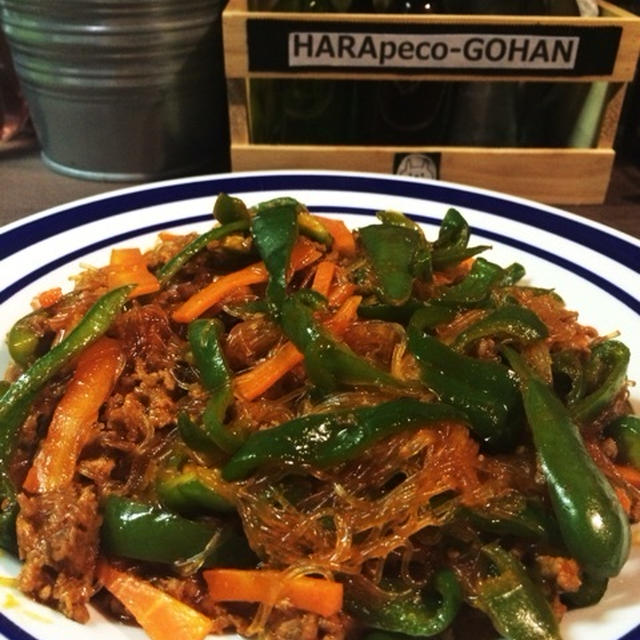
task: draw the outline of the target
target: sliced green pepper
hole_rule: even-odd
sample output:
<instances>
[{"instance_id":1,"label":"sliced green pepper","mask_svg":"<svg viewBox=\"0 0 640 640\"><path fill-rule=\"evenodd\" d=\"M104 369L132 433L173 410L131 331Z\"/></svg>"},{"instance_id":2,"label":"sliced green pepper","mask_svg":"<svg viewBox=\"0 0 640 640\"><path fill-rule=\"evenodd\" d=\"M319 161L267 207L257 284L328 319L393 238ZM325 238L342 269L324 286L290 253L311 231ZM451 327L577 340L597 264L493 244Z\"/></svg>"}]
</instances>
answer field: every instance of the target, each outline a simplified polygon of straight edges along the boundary
<instances>
[{"instance_id":1,"label":"sliced green pepper","mask_svg":"<svg viewBox=\"0 0 640 640\"><path fill-rule=\"evenodd\" d=\"M489 577L481 582L474 596L474 604L489 616L496 630L505 638L512 640L560 640L559 630L552 609L542 593L531 580L522 564L510 553L496 544L482 547L483 553L488 557L498 571L497 575Z\"/></svg>"},{"instance_id":2,"label":"sliced green pepper","mask_svg":"<svg viewBox=\"0 0 640 640\"><path fill-rule=\"evenodd\" d=\"M492 290L500 281L504 274L504 270L499 266L482 258L478 258L474 262L468 274L459 283L446 287L436 299L438 303L459 308L472 308L485 306L490 300Z\"/></svg>"},{"instance_id":3,"label":"sliced green pepper","mask_svg":"<svg viewBox=\"0 0 640 640\"><path fill-rule=\"evenodd\" d=\"M358 315L365 318L376 319L405 324L410 320L429 316L429 320L425 322L424 328L432 329L436 326L441 323L450 321L455 315L457 311L453 308L431 302L413 299L409 299L403 305L378 304L362 303L358 309Z\"/></svg>"},{"instance_id":4,"label":"sliced green pepper","mask_svg":"<svg viewBox=\"0 0 640 640\"><path fill-rule=\"evenodd\" d=\"M412 637L429 637L441 633L451 625L458 611L462 601L462 593L458 582L453 572L449 569L441 569L435 574L431 588L399 593L385 601L381 602L355 598L347 590L345 607L359 622L368 627Z\"/></svg>"},{"instance_id":5,"label":"sliced green pepper","mask_svg":"<svg viewBox=\"0 0 640 640\"><path fill-rule=\"evenodd\" d=\"M31 313L17 321L11 328L7 335L7 344L10 355L17 364L24 368L30 365L34 360L41 338L33 329L29 322L35 313Z\"/></svg>"},{"instance_id":6,"label":"sliced green pepper","mask_svg":"<svg viewBox=\"0 0 640 640\"><path fill-rule=\"evenodd\" d=\"M237 526L228 523L214 525L187 519L154 506L112 494L106 497L102 506L101 547L107 553L130 559L189 567L189 573L204 567L219 566L238 567L255 565L255 557L249 548L246 539Z\"/></svg>"},{"instance_id":7,"label":"sliced green pepper","mask_svg":"<svg viewBox=\"0 0 640 640\"><path fill-rule=\"evenodd\" d=\"M627 415L619 418L614 421L607 427L606 431L616 442L618 450L618 458L622 463L629 464L634 467L640 469L640 417L636 415Z\"/></svg>"},{"instance_id":8,"label":"sliced green pepper","mask_svg":"<svg viewBox=\"0 0 640 640\"><path fill-rule=\"evenodd\" d=\"M499 287L506 287L513 286L525 276L526 272L525 268L520 263L513 263L502 270L503 272L501 277L495 285Z\"/></svg>"},{"instance_id":9,"label":"sliced green pepper","mask_svg":"<svg viewBox=\"0 0 640 640\"><path fill-rule=\"evenodd\" d=\"M276 427L252 433L241 447L222 469L223 480L232 481L243 479L260 466L276 464L280 466L295 468L308 465L318 468L326 468L355 458L370 446L383 438L405 430L426 427L445 421L467 422L466 414L453 407L440 403L425 403L409 398L402 398L377 405L325 413L311 414L283 423Z\"/></svg>"},{"instance_id":10,"label":"sliced green pepper","mask_svg":"<svg viewBox=\"0 0 640 640\"><path fill-rule=\"evenodd\" d=\"M515 498L511 495L499 500L495 500L484 507L461 507L461 512L468 517L471 523L481 531L502 536L511 535L526 539L545 540L557 540L557 526L540 501L533 499L527 499L520 495Z\"/></svg>"},{"instance_id":11,"label":"sliced green pepper","mask_svg":"<svg viewBox=\"0 0 640 640\"><path fill-rule=\"evenodd\" d=\"M421 227L415 222L405 215L404 213L392 210L384 210L376 213L376 217L385 225L402 227L416 232L422 239L422 241L426 243L426 239Z\"/></svg>"},{"instance_id":12,"label":"sliced green pepper","mask_svg":"<svg viewBox=\"0 0 640 640\"><path fill-rule=\"evenodd\" d=\"M547 337L548 333L547 327L533 311L524 307L512 305L508 305L492 311L486 316L468 327L457 336L452 345L455 350L463 353L477 340L488 337L496 338L501 341L507 341L525 345Z\"/></svg>"},{"instance_id":13,"label":"sliced green pepper","mask_svg":"<svg viewBox=\"0 0 640 640\"><path fill-rule=\"evenodd\" d=\"M193 465L187 465L179 471L166 471L160 474L156 487L158 498L169 509L182 515L192 515L206 513L228 513L236 511L233 503L225 496L219 471Z\"/></svg>"},{"instance_id":14,"label":"sliced green pepper","mask_svg":"<svg viewBox=\"0 0 640 640\"><path fill-rule=\"evenodd\" d=\"M572 405L571 412L574 419L581 423L587 422L597 417L605 408L611 404L622 388L626 380L627 369L630 358L629 348L617 340L608 340L595 345L592 349L590 358L585 368L586 384L589 390L588 394L583 397Z\"/></svg>"},{"instance_id":15,"label":"sliced green pepper","mask_svg":"<svg viewBox=\"0 0 640 640\"><path fill-rule=\"evenodd\" d=\"M425 236L424 232L420 226L404 214L396 211L387 210L378 212L376 215L385 225L398 226L414 231L417 235L418 243L414 250L413 261L411 267L412 272L415 277L427 282L432 281L433 273L432 254L431 247Z\"/></svg>"},{"instance_id":16,"label":"sliced green pepper","mask_svg":"<svg viewBox=\"0 0 640 640\"><path fill-rule=\"evenodd\" d=\"M35 361L0 397L0 546L15 552L15 520L17 513L17 504L15 498L15 489L9 477L9 463L18 430L28 412L32 401L43 385L76 355L107 331L125 303L133 286L125 286L110 291L96 301L72 331L48 352Z\"/></svg>"},{"instance_id":17,"label":"sliced green pepper","mask_svg":"<svg viewBox=\"0 0 640 640\"><path fill-rule=\"evenodd\" d=\"M491 247L488 246L468 247L470 232L469 226L464 218L456 209L450 208L445 215L440 226L438 239L433 243L432 252L433 268L442 269L453 264L456 264Z\"/></svg>"},{"instance_id":18,"label":"sliced green pepper","mask_svg":"<svg viewBox=\"0 0 640 640\"><path fill-rule=\"evenodd\" d=\"M302 205L292 198L278 198L260 204L256 208L251 227L253 237L257 248L269 274L269 279L266 292L269 300L274 306L277 312L286 296L287 277L292 249L298 236L298 213L302 210Z\"/></svg>"},{"instance_id":19,"label":"sliced green pepper","mask_svg":"<svg viewBox=\"0 0 640 640\"><path fill-rule=\"evenodd\" d=\"M233 431L224 424L227 410L233 401L232 376L227 364L219 341L222 330L222 325L217 319L199 319L190 323L188 330L188 338L196 365L200 372L203 385L210 393L203 416L204 433L217 447L230 454L240 446L242 439L241 435ZM187 429L193 431L192 427L186 423L183 416L179 425L187 434Z\"/></svg>"},{"instance_id":20,"label":"sliced green pepper","mask_svg":"<svg viewBox=\"0 0 640 640\"><path fill-rule=\"evenodd\" d=\"M570 408L581 398L584 396L586 383L584 373L584 361L582 356L582 352L574 349L566 349L553 354L552 357L552 369L554 380L554 388L563 398L566 405Z\"/></svg>"},{"instance_id":21,"label":"sliced green pepper","mask_svg":"<svg viewBox=\"0 0 640 640\"><path fill-rule=\"evenodd\" d=\"M220 193L216 199L213 210L213 214L216 220L222 225L241 221L250 222L250 213L245 204L241 199L231 196L225 193Z\"/></svg>"},{"instance_id":22,"label":"sliced green pepper","mask_svg":"<svg viewBox=\"0 0 640 640\"><path fill-rule=\"evenodd\" d=\"M300 301L300 296L287 298L282 304L280 321L284 332L287 336L304 355L305 368L309 377L320 390L327 391L333 390L342 384L349 385L371 385L387 387L403 388L406 384L386 372L370 364L364 359L355 354L348 346L338 341L313 318L312 311Z\"/></svg>"},{"instance_id":23,"label":"sliced green pepper","mask_svg":"<svg viewBox=\"0 0 640 640\"><path fill-rule=\"evenodd\" d=\"M573 592L566 592L561 595L562 602L573 608L580 608L592 606L601 600L605 593L609 582L609 578L595 578L591 576L583 574L581 584L577 591Z\"/></svg>"},{"instance_id":24,"label":"sliced green pepper","mask_svg":"<svg viewBox=\"0 0 640 640\"><path fill-rule=\"evenodd\" d=\"M630 545L630 529L628 519L613 489L586 450L578 429L568 410L547 385L533 374L515 351L504 346L505 354L520 376L524 407L536 450L546 479L553 509L566 547L587 573L595 578L605 578L617 575L628 557Z\"/></svg>"},{"instance_id":25,"label":"sliced green pepper","mask_svg":"<svg viewBox=\"0 0 640 640\"><path fill-rule=\"evenodd\" d=\"M301 211L298 215L298 225L301 233L315 241L331 247L333 243L333 237L321 220L311 214L307 211Z\"/></svg>"},{"instance_id":26,"label":"sliced green pepper","mask_svg":"<svg viewBox=\"0 0 640 640\"><path fill-rule=\"evenodd\" d=\"M249 229L249 222L246 220L238 220L221 226L217 226L195 238L184 247L174 256L155 272L158 281L163 285L167 283L174 275L198 253L206 247L211 242L222 238L236 232Z\"/></svg>"},{"instance_id":27,"label":"sliced green pepper","mask_svg":"<svg viewBox=\"0 0 640 640\"><path fill-rule=\"evenodd\" d=\"M420 245L420 236L415 230L401 226L378 224L365 227L359 229L359 236L365 253L373 269L379 297L384 302L395 305L400 305L406 302L411 294L414 280L413 271L413 264L416 250Z\"/></svg>"},{"instance_id":28,"label":"sliced green pepper","mask_svg":"<svg viewBox=\"0 0 640 640\"><path fill-rule=\"evenodd\" d=\"M492 449L506 449L514 445L519 433L522 405L516 380L507 368L498 362L476 359L458 353L435 338L421 333L413 321L408 328L409 349L419 362L422 382L437 394L441 400L459 408L469 415L472 430L481 441Z\"/></svg>"}]
</instances>

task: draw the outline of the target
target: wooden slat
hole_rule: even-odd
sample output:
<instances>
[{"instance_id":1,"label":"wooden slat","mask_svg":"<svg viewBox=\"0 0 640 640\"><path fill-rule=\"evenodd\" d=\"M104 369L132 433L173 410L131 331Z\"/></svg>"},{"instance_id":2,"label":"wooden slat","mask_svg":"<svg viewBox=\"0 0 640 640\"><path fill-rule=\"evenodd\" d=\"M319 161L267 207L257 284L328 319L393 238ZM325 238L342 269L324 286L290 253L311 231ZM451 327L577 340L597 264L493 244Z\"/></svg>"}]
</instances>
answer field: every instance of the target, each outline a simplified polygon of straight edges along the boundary
<instances>
[{"instance_id":1,"label":"wooden slat","mask_svg":"<svg viewBox=\"0 0 640 640\"><path fill-rule=\"evenodd\" d=\"M604 201L615 154L612 149L535 149L454 147L440 148L286 145L258 145L231 143L231 161L233 171L279 169L326 169L393 173L394 153L441 153L440 179L494 190L547 203L560 204L596 204Z\"/></svg>"},{"instance_id":2,"label":"wooden slat","mask_svg":"<svg viewBox=\"0 0 640 640\"><path fill-rule=\"evenodd\" d=\"M597 141L598 148L612 148L615 141L620 117L627 88L627 84L616 84L609 87L610 95L601 122L599 135Z\"/></svg>"},{"instance_id":3,"label":"wooden slat","mask_svg":"<svg viewBox=\"0 0 640 640\"><path fill-rule=\"evenodd\" d=\"M410 20L413 24L488 25L504 24L510 26L537 24L541 25L590 26L619 26L623 29L615 66L611 74L574 77L557 76L543 77L523 73L516 76L494 76L439 74L418 71L400 76L404 79L472 80L477 81L487 80L498 81L528 80L574 82L605 80L616 82L625 82L633 79L640 50L640 18L605 2L601 3L603 8L603 15L596 17L527 16L483 15L431 15L372 14L248 12L245 0L230 0L223 14L226 74L228 78L245 77L280 77L294 75L298 77L317 77L317 71L298 70L278 73L250 72L248 68L248 55L246 31L246 24L249 17L276 21L284 19L296 21L300 23L319 20L341 24L348 22L362 24L383 22L388 25L405 24ZM330 73L323 73L323 77L344 78L357 78L362 76L356 71L343 71L337 70ZM367 78L391 79L398 78L397 74L382 71L374 74L368 74Z\"/></svg>"},{"instance_id":4,"label":"wooden slat","mask_svg":"<svg viewBox=\"0 0 640 640\"><path fill-rule=\"evenodd\" d=\"M234 78L227 81L227 97L229 116L229 125L231 134L231 138L234 142L242 144L248 144L250 139L248 127L250 120L248 105L246 80L241 78Z\"/></svg>"}]
</instances>

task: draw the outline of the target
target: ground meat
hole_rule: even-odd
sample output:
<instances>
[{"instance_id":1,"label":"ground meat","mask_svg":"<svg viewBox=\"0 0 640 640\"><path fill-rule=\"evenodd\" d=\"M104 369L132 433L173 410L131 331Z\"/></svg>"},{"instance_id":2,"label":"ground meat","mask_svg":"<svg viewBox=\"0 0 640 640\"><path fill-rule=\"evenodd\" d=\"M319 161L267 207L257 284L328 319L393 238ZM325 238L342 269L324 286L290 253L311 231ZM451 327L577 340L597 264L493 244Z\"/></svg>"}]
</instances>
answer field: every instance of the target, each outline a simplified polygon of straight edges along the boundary
<instances>
[{"instance_id":1,"label":"ground meat","mask_svg":"<svg viewBox=\"0 0 640 640\"><path fill-rule=\"evenodd\" d=\"M212 601L204 580L198 576L192 576L183 578L172 576L153 576L149 578L153 584L175 598L208 616L212 621L212 634L219 635L233 633L239 633L245 635L257 609L257 605L246 603L220 603ZM112 606L112 613L117 611L117 604L114 612Z\"/></svg>"},{"instance_id":2,"label":"ground meat","mask_svg":"<svg viewBox=\"0 0 640 640\"><path fill-rule=\"evenodd\" d=\"M250 628L258 613L258 604L236 602L224 603L214 602L209 595L204 581L197 576L183 578L175 577L157 577L151 576L150 579L153 584L172 596L207 615L213 621L212 634L238 633L247 636L250 632ZM345 640L348 632L354 625L352 619L344 614L339 614L326 618L294 608L285 601L270 610L263 632L258 635L265 640ZM121 619L128 619L127 614L116 604L111 604L108 609L103 604L102 609Z\"/></svg>"},{"instance_id":3,"label":"ground meat","mask_svg":"<svg viewBox=\"0 0 640 640\"><path fill-rule=\"evenodd\" d=\"M24 563L19 578L20 589L35 599L56 608L68 617L80 622L87 622L89 615L86 606L92 593L92 585L98 547L98 538L101 521L98 511L98 502L93 487L71 486L32 497L24 495L19 496L20 511L17 522L17 532L20 556Z\"/></svg>"},{"instance_id":4,"label":"ground meat","mask_svg":"<svg viewBox=\"0 0 640 640\"><path fill-rule=\"evenodd\" d=\"M262 636L266 640L344 640L353 625L352 619L343 614L338 614L328 618L324 618L315 614L302 612L292 607L282 605L274 608Z\"/></svg>"},{"instance_id":5,"label":"ground meat","mask_svg":"<svg viewBox=\"0 0 640 640\"><path fill-rule=\"evenodd\" d=\"M107 401L102 415L105 425L102 436L103 441L117 447L117 442L137 447L146 445L152 438L156 431L172 423L175 419L176 411L175 392L177 384L174 377L169 369L149 372L145 368L145 363L141 360L136 360L133 371L122 376L116 390Z\"/></svg>"},{"instance_id":6,"label":"ground meat","mask_svg":"<svg viewBox=\"0 0 640 640\"><path fill-rule=\"evenodd\" d=\"M581 584L580 571L579 566L575 560L571 558L556 556L541 555L537 557L537 562L540 568L541 575L546 578L550 578L554 580L561 591L568 592L574 592L578 590Z\"/></svg>"}]
</instances>

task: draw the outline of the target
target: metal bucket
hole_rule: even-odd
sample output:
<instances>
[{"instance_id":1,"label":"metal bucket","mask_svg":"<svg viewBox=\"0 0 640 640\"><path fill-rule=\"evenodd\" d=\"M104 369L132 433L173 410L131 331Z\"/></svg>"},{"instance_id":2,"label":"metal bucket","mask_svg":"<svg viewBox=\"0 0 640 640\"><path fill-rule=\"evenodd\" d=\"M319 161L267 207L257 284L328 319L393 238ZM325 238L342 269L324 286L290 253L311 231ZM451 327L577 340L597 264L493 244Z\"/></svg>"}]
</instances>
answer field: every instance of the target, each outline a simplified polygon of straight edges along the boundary
<instances>
[{"instance_id":1,"label":"metal bucket","mask_svg":"<svg viewBox=\"0 0 640 640\"><path fill-rule=\"evenodd\" d=\"M137 180L228 169L229 139L221 34L222 0L0 0L2 26L9 42L15 66L47 164L59 172L83 178L107 180Z\"/></svg>"}]
</instances>

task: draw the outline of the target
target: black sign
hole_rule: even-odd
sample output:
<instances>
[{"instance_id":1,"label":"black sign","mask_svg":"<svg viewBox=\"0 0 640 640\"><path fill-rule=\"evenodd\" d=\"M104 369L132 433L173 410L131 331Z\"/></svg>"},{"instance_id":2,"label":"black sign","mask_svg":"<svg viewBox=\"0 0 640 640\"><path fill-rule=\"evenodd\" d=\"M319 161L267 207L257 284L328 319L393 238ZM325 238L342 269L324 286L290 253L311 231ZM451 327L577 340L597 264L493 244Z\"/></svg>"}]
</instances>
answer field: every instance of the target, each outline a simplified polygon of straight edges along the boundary
<instances>
[{"instance_id":1,"label":"black sign","mask_svg":"<svg viewBox=\"0 0 640 640\"><path fill-rule=\"evenodd\" d=\"M616 26L590 26L475 24L401 24L316 21L271 20L248 18L247 33L250 72L320 73L337 72L413 74L420 73L459 75L519 75L580 77L609 75L613 70L622 30Z\"/></svg>"}]
</instances>

